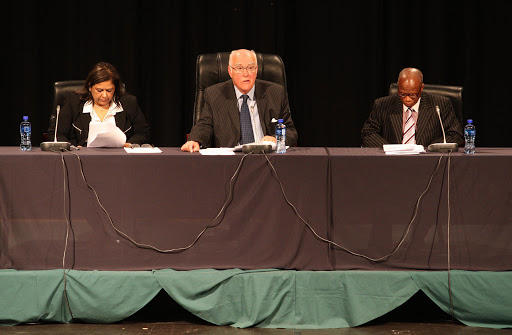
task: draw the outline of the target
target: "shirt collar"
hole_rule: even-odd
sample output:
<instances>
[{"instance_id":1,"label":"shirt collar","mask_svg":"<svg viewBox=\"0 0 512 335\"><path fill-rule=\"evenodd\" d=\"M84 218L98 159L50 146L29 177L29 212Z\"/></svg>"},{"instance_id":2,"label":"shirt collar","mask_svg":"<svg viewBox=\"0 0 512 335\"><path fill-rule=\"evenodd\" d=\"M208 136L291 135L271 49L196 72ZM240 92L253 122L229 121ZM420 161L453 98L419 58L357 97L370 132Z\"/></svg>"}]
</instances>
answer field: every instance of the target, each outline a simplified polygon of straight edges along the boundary
<instances>
[{"instance_id":1,"label":"shirt collar","mask_svg":"<svg viewBox=\"0 0 512 335\"><path fill-rule=\"evenodd\" d=\"M109 108L109 110L107 114L114 115L119 112L123 112L123 108L120 102L119 101L119 105L112 103ZM84 105L83 109L83 113L89 113L89 114L94 110L92 101L87 101Z\"/></svg>"},{"instance_id":2,"label":"shirt collar","mask_svg":"<svg viewBox=\"0 0 512 335\"><path fill-rule=\"evenodd\" d=\"M411 107L415 112L419 112L419 108L421 99L421 97L420 97L415 105ZM406 113L409 107L408 107L403 104L402 103L403 107L403 112Z\"/></svg>"},{"instance_id":3,"label":"shirt collar","mask_svg":"<svg viewBox=\"0 0 512 335\"><path fill-rule=\"evenodd\" d=\"M253 86L249 92L246 94L248 95L250 100L253 101L254 99L255 85L253 85ZM235 85L234 87L237 99L238 101L242 95L243 95Z\"/></svg>"}]
</instances>

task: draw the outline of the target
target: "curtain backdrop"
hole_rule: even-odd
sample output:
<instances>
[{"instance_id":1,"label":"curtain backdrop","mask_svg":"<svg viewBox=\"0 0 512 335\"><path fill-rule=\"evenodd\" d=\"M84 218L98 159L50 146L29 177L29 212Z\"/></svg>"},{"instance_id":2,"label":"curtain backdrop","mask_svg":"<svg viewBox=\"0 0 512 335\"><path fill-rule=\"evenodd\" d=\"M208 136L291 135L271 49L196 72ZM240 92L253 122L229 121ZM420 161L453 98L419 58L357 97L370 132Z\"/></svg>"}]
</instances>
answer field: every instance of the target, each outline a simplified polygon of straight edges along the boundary
<instances>
[{"instance_id":1,"label":"curtain backdrop","mask_svg":"<svg viewBox=\"0 0 512 335\"><path fill-rule=\"evenodd\" d=\"M508 45L510 31L509 14L512 3L505 1L417 1L353 0L344 1L246 0L220 0L132 1L128 0L90 1L19 1L3 3L2 55L4 60L3 107L3 130L0 136L0 145L20 145L19 126L23 115L28 115L33 125L33 145L38 146L48 126L52 97L53 82L61 80L84 79L95 62L107 61L116 66L126 84L127 91L137 96L152 129L152 143L158 146L181 146L190 130L195 92L195 61L199 54L243 48L248 48L265 53L277 53L283 58L287 71L289 99L301 146L361 146L360 129L370 111L374 99L387 94L387 90L403 67L419 67L424 72L424 82L432 84L460 85L464 87L464 118L473 118L477 129L477 146L512 146L512 139L505 134L511 121L508 80L512 72L508 64L512 54Z\"/></svg>"}]
</instances>

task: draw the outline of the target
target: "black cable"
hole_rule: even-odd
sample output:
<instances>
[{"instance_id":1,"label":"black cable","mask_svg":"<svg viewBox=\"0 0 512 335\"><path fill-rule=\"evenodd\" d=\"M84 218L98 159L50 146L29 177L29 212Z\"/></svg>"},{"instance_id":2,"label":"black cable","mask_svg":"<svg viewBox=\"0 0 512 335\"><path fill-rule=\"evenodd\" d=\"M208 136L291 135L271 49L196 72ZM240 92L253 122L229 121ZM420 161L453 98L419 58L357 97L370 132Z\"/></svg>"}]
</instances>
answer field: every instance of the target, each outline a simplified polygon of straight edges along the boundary
<instances>
[{"instance_id":1,"label":"black cable","mask_svg":"<svg viewBox=\"0 0 512 335\"><path fill-rule=\"evenodd\" d=\"M87 181L83 169L83 165L79 155L70 151L67 151L76 156L79 162L81 174L86 186L92 190L96 198L98 203L106 215L113 229L122 237L126 239L136 246L140 248L150 249L162 253L173 253L185 251L190 248L196 243L206 230L219 224L212 225L219 217L223 216L227 206L231 203L233 191L236 179L239 173L245 159L250 153L243 156L229 183L230 187L228 196L217 216L207 224L194 240L192 243L185 247L176 248L164 250L150 245L137 242L125 233L118 229L115 225L107 210L103 206L96 191ZM385 261L391 256L397 252L405 240L414 221L417 215L418 209L422 198L429 189L434 176L440 165L443 156L440 157L425 189L418 199L415 206L413 217L405 229L401 239L392 252L384 256L377 258L372 258L368 256L354 252L332 241L317 234L308 222L304 220L294 205L289 200L285 192L280 178L276 170L270 161L266 153L263 153L272 171L276 177L286 202L291 207L298 218L304 223L317 239L330 244L352 255L364 258L373 262L378 262Z\"/></svg>"},{"instance_id":2,"label":"black cable","mask_svg":"<svg viewBox=\"0 0 512 335\"><path fill-rule=\"evenodd\" d=\"M319 236L309 223L305 221L299 213L295 206L289 201L286 195L282 184L277 172L272 164L265 153L265 156L280 185L282 193L285 199L285 200L299 218L310 230L316 238L322 241L330 244L352 255L364 258L373 262L378 262L385 261L391 256L397 252L405 240L414 221L417 215L418 209L422 198L426 193L429 189L434 176L440 165L443 156L440 157L436 166L433 172L425 189L418 199L415 206L414 213L413 217L407 226L403 234L401 239L397 245L392 252L384 256L377 258L372 258L368 256L362 254L356 253L326 238Z\"/></svg>"},{"instance_id":3,"label":"black cable","mask_svg":"<svg viewBox=\"0 0 512 335\"><path fill-rule=\"evenodd\" d=\"M447 182L448 182L447 189L447 255L448 277L448 284L450 303L450 308L452 319L454 319L454 307L452 295L451 280L451 264L450 241L450 223L451 219L450 198L450 179L451 159L451 155L452 151L450 150L448 157L448 171Z\"/></svg>"},{"instance_id":4,"label":"black cable","mask_svg":"<svg viewBox=\"0 0 512 335\"><path fill-rule=\"evenodd\" d=\"M78 159L80 167L80 171L83 179L87 187L93 191L99 205L106 215L113 229L122 237L126 239L139 248L150 249L162 253L175 253L184 251L190 248L197 243L197 242L207 229L214 227L220 223L220 222L214 225L214 223L219 217L222 220L225 210L231 202L235 181L238 174L245 159L249 154L244 155L240 161L238 166L234 173L230 179L230 188L229 193L223 205L215 218L208 223L189 246L170 249L161 249L148 244L139 243L122 231L117 228L108 212L102 204L96 191L87 181L83 169L83 165L79 155L70 151L67 151L71 154L75 155Z\"/></svg>"},{"instance_id":5,"label":"black cable","mask_svg":"<svg viewBox=\"0 0 512 335\"><path fill-rule=\"evenodd\" d=\"M67 214L66 209L66 197L68 193L67 190L67 185L69 185L69 176L62 151L52 150L48 150L60 154L63 170L63 211L65 219L66 225L66 231L65 244L63 252L62 263L63 276L64 288L63 290L65 302L72 319L74 318L72 310L70 306L69 300L67 292L67 277L65 264L68 244L70 227L71 225L70 220Z\"/></svg>"}]
</instances>

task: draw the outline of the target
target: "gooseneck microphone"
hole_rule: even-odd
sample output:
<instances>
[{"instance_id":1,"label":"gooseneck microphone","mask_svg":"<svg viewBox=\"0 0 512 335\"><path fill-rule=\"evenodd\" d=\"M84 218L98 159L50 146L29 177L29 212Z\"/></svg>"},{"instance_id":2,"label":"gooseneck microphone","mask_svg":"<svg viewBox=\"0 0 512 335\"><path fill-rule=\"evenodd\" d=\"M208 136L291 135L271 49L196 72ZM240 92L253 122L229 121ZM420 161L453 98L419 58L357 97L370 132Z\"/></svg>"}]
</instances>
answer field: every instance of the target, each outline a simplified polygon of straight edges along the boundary
<instances>
[{"instance_id":1,"label":"gooseneck microphone","mask_svg":"<svg viewBox=\"0 0 512 335\"><path fill-rule=\"evenodd\" d=\"M440 123L443 135L443 137L444 143L435 143L431 144L428 146L428 150L432 152L444 152L442 153L451 152L456 152L458 149L458 144L456 143L447 143L446 140L445 132L444 127L440 114L440 109L437 105L436 107L436 111L439 118Z\"/></svg>"},{"instance_id":2,"label":"gooseneck microphone","mask_svg":"<svg viewBox=\"0 0 512 335\"><path fill-rule=\"evenodd\" d=\"M43 151L55 151L70 150L71 144L68 142L57 142L57 137L58 123L60 111L60 105L57 105L56 110L57 117L56 118L56 122L54 136L54 141L52 142L42 142L40 145L40 149Z\"/></svg>"}]
</instances>

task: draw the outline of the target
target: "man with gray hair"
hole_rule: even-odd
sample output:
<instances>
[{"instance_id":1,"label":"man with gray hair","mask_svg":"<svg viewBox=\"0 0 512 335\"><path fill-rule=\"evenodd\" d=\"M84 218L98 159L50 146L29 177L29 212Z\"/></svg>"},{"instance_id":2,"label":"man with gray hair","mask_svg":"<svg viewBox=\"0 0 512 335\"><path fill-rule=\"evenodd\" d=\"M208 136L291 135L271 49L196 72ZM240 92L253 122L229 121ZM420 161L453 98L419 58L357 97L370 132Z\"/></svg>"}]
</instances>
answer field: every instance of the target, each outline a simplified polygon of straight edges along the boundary
<instances>
[{"instance_id":1,"label":"man with gray hair","mask_svg":"<svg viewBox=\"0 0 512 335\"><path fill-rule=\"evenodd\" d=\"M199 151L200 147L234 147L239 144L267 141L276 142L275 133L276 120L282 119L286 127L286 145L296 145L298 136L292 120L286 91L283 86L263 80L256 79L258 67L255 51L242 49L233 51L230 53L228 72L231 79L225 82L216 84L209 87L204 91L204 106L199 119L190 132L188 140L182 147L181 151L194 152Z\"/></svg>"},{"instance_id":2,"label":"man with gray hair","mask_svg":"<svg viewBox=\"0 0 512 335\"><path fill-rule=\"evenodd\" d=\"M447 142L461 145L465 142L462 133L462 127L454 112L452 104L448 98L423 92L423 76L420 70L413 68L405 68L400 73L398 79L398 94L377 99L374 103L368 120L364 123L361 133L364 147L380 147L384 144L418 144L426 147L433 143L442 143L444 139L440 122L435 107L439 107Z\"/></svg>"}]
</instances>

